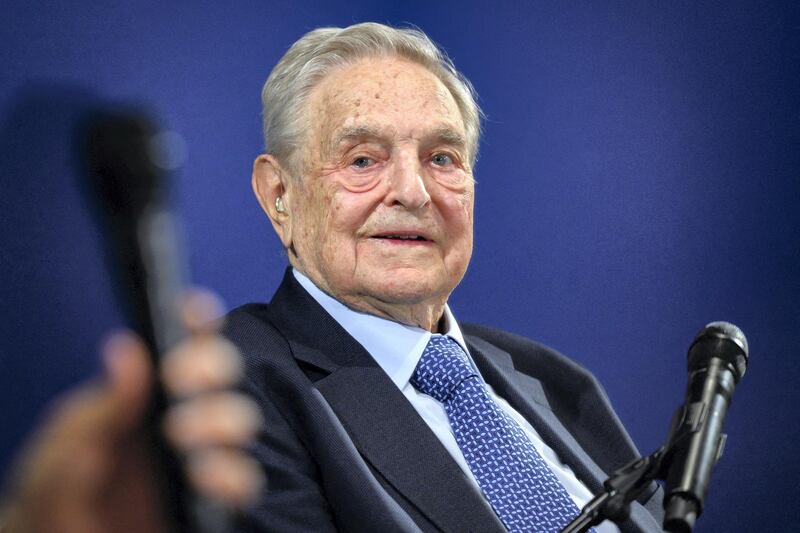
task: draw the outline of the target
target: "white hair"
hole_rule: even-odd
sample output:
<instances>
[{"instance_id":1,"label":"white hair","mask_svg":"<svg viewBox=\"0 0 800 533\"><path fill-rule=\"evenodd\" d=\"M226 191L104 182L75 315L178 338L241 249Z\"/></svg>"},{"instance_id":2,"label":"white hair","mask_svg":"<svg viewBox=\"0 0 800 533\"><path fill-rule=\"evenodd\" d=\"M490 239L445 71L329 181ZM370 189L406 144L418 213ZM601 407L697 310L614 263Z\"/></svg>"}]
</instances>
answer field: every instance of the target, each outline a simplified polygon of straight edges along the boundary
<instances>
[{"instance_id":1,"label":"white hair","mask_svg":"<svg viewBox=\"0 0 800 533\"><path fill-rule=\"evenodd\" d=\"M304 141L304 134L307 130L306 101L313 89L327 74L337 67L353 63L361 59L373 57L400 57L425 67L441 81L449 91L458 107L464 123L470 164L474 166L479 142L481 112L476 101L476 94L470 82L458 72L450 59L429 37L419 30L407 28L399 29L376 23L362 23L343 28L319 28L307 33L292 45L271 72L262 90L263 131L266 150L289 168L294 178L299 171L298 150Z\"/></svg>"}]
</instances>

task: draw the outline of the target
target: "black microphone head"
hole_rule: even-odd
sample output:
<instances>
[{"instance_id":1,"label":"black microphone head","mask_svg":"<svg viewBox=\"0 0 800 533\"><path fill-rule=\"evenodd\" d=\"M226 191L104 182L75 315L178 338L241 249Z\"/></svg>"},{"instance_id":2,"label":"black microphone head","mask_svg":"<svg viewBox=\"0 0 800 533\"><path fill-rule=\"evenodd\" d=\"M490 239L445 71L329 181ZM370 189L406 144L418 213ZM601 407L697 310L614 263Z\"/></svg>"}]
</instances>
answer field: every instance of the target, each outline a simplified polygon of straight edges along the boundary
<instances>
[{"instance_id":1,"label":"black microphone head","mask_svg":"<svg viewBox=\"0 0 800 533\"><path fill-rule=\"evenodd\" d=\"M722 321L716 321L708 324L697 334L688 352L688 366L690 371L707 367L711 359L717 358L729 363L737 383L745 373L749 356L749 350L746 337L738 327L730 323Z\"/></svg>"},{"instance_id":2,"label":"black microphone head","mask_svg":"<svg viewBox=\"0 0 800 533\"><path fill-rule=\"evenodd\" d=\"M151 119L143 112L128 110L124 111L98 111L87 117L85 126L86 134L86 153L95 192L99 197L100 203L111 215L136 216L148 205L159 198L163 193L163 172L153 158L152 141L158 130Z\"/></svg>"}]
</instances>

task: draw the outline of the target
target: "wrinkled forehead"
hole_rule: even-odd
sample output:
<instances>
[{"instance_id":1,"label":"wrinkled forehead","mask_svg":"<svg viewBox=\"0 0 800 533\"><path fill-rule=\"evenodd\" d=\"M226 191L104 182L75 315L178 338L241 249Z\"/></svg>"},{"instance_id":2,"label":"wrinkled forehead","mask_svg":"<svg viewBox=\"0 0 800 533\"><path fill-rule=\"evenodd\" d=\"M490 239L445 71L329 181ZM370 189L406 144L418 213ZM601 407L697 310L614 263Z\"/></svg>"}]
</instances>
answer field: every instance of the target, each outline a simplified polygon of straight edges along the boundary
<instances>
[{"instance_id":1,"label":"wrinkled forehead","mask_svg":"<svg viewBox=\"0 0 800 533\"><path fill-rule=\"evenodd\" d=\"M307 106L310 117L310 132L317 141L331 143L344 129L367 128L377 131L415 133L424 128L449 129L464 136L464 125L457 104L447 88L436 76L421 65L400 58L368 58L338 67L324 77L312 91Z\"/></svg>"}]
</instances>

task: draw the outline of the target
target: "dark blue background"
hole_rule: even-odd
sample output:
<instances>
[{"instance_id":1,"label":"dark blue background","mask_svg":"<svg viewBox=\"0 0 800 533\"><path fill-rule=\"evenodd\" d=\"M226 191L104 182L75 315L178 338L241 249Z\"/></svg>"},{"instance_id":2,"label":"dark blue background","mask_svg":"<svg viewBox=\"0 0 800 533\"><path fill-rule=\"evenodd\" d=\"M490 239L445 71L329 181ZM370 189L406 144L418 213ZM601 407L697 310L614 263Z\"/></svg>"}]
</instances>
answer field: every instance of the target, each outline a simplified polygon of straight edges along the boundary
<instances>
[{"instance_id":1,"label":"dark blue background","mask_svg":"<svg viewBox=\"0 0 800 533\"><path fill-rule=\"evenodd\" d=\"M177 179L176 196L184 219L194 281L218 290L230 306L269 298L286 264L278 242L250 192L250 163L260 149L259 90L271 67L294 40L313 27L371 21L415 24L441 43L476 86L488 118L477 171L476 251L467 276L450 301L459 319L496 325L543 341L577 359L597 374L641 450L650 452L663 442L672 412L682 400L686 378L685 351L697 330L712 319L736 322L749 337L753 361L734 399L727 426L730 436L726 455L716 469L707 509L696 531L776 531L789 529L800 499L797 452L800 367L795 360L800 338L800 37L800 13L796 3L596 2L251 2L198 6L193 2L138 2L136 6L14 1L4 4L0 38L0 194L2 310L0 474L45 405L57 393L96 370L96 348L103 333L122 322L108 280L100 238L79 192L69 132L80 112L100 100L145 102L188 140L188 161Z\"/></svg>"}]
</instances>

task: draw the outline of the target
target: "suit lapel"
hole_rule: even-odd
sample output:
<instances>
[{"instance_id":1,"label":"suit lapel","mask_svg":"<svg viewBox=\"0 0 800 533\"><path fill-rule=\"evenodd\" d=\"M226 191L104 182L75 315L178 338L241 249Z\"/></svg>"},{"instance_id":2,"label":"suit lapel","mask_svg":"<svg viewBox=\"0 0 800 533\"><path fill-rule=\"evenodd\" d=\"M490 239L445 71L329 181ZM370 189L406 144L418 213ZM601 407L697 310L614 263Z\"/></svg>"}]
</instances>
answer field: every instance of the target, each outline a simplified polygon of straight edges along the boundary
<instances>
[{"instance_id":1,"label":"suit lapel","mask_svg":"<svg viewBox=\"0 0 800 533\"><path fill-rule=\"evenodd\" d=\"M492 510L402 393L368 353L306 293L288 270L282 284L269 306L269 319L289 340L289 345L295 358L327 375L315 381L315 385L341 421L362 456L386 479L389 484L442 531L502 531L503 527Z\"/></svg>"},{"instance_id":2,"label":"suit lapel","mask_svg":"<svg viewBox=\"0 0 800 533\"><path fill-rule=\"evenodd\" d=\"M543 439L573 471L578 478L594 493L598 492L607 476L555 415L550 406L541 383L533 377L521 374L514 369L511 355L476 337L469 337L467 341L470 352L485 380L525 418L529 421Z\"/></svg>"},{"instance_id":3,"label":"suit lapel","mask_svg":"<svg viewBox=\"0 0 800 533\"><path fill-rule=\"evenodd\" d=\"M317 383L317 387L337 414L353 439L355 445L367 460L400 493L410 501L442 531L463 531L472 529L482 531L500 531L502 527L486 502L472 486L467 478L433 433L386 374L378 367L343 367Z\"/></svg>"}]
</instances>

